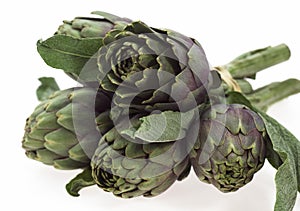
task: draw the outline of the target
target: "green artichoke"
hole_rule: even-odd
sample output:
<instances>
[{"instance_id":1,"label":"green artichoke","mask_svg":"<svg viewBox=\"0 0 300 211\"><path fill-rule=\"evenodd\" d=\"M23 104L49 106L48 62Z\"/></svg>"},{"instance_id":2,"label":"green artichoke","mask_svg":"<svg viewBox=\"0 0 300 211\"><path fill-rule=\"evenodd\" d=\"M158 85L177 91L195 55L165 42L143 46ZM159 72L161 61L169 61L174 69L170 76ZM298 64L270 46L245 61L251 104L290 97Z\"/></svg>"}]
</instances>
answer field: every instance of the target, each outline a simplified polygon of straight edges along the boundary
<instances>
[{"instance_id":1,"label":"green artichoke","mask_svg":"<svg viewBox=\"0 0 300 211\"><path fill-rule=\"evenodd\" d=\"M113 102L120 108L132 108L140 111L167 110L175 110L186 111L197 106L207 100L206 87L208 80L210 69L204 52L200 44L195 40L173 31L169 30L161 30L152 28L141 22L134 22L129 24L122 30L113 30L108 33L103 40L103 46L99 49L98 56L98 62L99 70L98 79L101 86L104 90L116 93Z\"/></svg>"},{"instance_id":2,"label":"green artichoke","mask_svg":"<svg viewBox=\"0 0 300 211\"><path fill-rule=\"evenodd\" d=\"M245 106L236 104L230 105L217 105L205 112L201 117L199 136L199 141L195 146L195 152L191 154L193 167L196 174L201 181L212 184L223 192L230 192L235 191L251 181L255 173L263 166L266 154L266 147L268 138L263 121L258 115Z\"/></svg>"},{"instance_id":3,"label":"green artichoke","mask_svg":"<svg viewBox=\"0 0 300 211\"><path fill-rule=\"evenodd\" d=\"M112 123L109 119L109 114L107 110L109 109L111 100L110 97L102 92L95 94L95 90L88 88L74 88L56 92L47 99L39 104L31 115L26 121L25 132L22 143L22 147L26 150L26 155L33 159L55 167L59 169L73 169L87 167L90 163L90 159L94 152L97 146L99 138L107 131L112 128Z\"/></svg>"},{"instance_id":4,"label":"green artichoke","mask_svg":"<svg viewBox=\"0 0 300 211\"><path fill-rule=\"evenodd\" d=\"M119 133L117 129L119 127L114 127L102 137L96 150L91 162L92 171L92 175L97 185L104 190L112 193L118 197L127 198L137 197L142 195L148 197L155 196L165 191L177 180L182 180L188 175L191 166L186 147L190 137L179 140L165 143L152 143L146 142L140 139L132 139ZM139 125L138 119L131 119L132 125Z\"/></svg>"},{"instance_id":5,"label":"green artichoke","mask_svg":"<svg viewBox=\"0 0 300 211\"><path fill-rule=\"evenodd\" d=\"M121 29L121 30L128 24L132 22L130 19L126 18L122 18L108 13L97 11L96 12L92 12L92 14L98 15L104 17L102 18L96 18L80 17L76 17L74 20L70 21L64 21L64 23L60 26L55 34L59 34L71 36L77 38L85 38L100 37L104 37L106 34L108 32L115 29Z\"/></svg>"}]
</instances>

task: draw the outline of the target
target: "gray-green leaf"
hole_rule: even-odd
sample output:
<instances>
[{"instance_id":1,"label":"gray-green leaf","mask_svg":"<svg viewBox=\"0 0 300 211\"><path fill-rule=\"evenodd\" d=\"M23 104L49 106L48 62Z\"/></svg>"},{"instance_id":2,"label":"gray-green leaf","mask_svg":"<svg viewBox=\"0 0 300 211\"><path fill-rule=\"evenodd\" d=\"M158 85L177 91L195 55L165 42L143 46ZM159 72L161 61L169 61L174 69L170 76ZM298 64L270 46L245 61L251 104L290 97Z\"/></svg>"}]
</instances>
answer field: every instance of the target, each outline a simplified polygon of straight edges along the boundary
<instances>
[{"instance_id":1,"label":"gray-green leaf","mask_svg":"<svg viewBox=\"0 0 300 211\"><path fill-rule=\"evenodd\" d=\"M121 132L123 134L129 135L132 138L138 138L148 142L166 142L175 141L184 138L189 127L196 115L194 113L199 111L196 109L183 113L179 112L167 111L157 114L153 114L140 118L141 124L137 129L133 128L128 129Z\"/></svg>"},{"instance_id":2,"label":"gray-green leaf","mask_svg":"<svg viewBox=\"0 0 300 211\"><path fill-rule=\"evenodd\" d=\"M39 80L41 83L41 85L37 88L36 92L38 100L41 101L48 99L49 96L54 93L54 92L59 90L59 87L56 82L54 78L50 77L43 77L39 78Z\"/></svg>"},{"instance_id":3,"label":"gray-green leaf","mask_svg":"<svg viewBox=\"0 0 300 211\"><path fill-rule=\"evenodd\" d=\"M66 185L66 189L69 194L73 196L79 196L79 194L78 192L83 188L96 184L93 178L92 177L92 172L91 168L88 168L83 171L83 172L79 174L74 178Z\"/></svg>"},{"instance_id":4,"label":"gray-green leaf","mask_svg":"<svg viewBox=\"0 0 300 211\"><path fill-rule=\"evenodd\" d=\"M40 55L43 59L47 65L55 68L64 70L67 74L72 76L76 81L82 70L88 61L89 61L102 45L102 38L86 38L82 39L64 35L55 35L44 41L40 40L37 43L37 49Z\"/></svg>"},{"instance_id":5,"label":"gray-green leaf","mask_svg":"<svg viewBox=\"0 0 300 211\"><path fill-rule=\"evenodd\" d=\"M290 211L293 209L297 196L297 190L300 191L300 143L288 130L275 120L263 112L259 112L265 124L267 132L270 138L273 145L274 150L278 153L283 162L283 163L278 169L275 179L277 192L276 195L275 211Z\"/></svg>"}]
</instances>

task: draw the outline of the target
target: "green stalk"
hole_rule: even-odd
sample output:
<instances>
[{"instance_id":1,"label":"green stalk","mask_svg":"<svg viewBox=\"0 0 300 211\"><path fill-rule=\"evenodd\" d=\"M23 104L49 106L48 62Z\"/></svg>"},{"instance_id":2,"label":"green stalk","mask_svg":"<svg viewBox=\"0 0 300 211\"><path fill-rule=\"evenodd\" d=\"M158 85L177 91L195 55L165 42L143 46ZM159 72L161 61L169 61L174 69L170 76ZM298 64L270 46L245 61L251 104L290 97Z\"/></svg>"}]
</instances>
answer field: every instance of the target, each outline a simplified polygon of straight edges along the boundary
<instances>
[{"instance_id":1,"label":"green stalk","mask_svg":"<svg viewBox=\"0 0 300 211\"><path fill-rule=\"evenodd\" d=\"M269 47L248 52L238 57L229 63L220 67L228 70L231 75L234 79L243 78L254 78L256 73L260 71L269 67L285 61L290 58L290 51L287 45L283 44L273 47Z\"/></svg>"},{"instance_id":2,"label":"green stalk","mask_svg":"<svg viewBox=\"0 0 300 211\"><path fill-rule=\"evenodd\" d=\"M246 94L247 99L251 102L252 105L259 109L263 111L266 111L270 105L274 104L290 96L295 94L300 93L300 80L294 79L287 79L287 80L280 82L274 82L270 84L253 91L252 93L248 94Z\"/></svg>"}]
</instances>

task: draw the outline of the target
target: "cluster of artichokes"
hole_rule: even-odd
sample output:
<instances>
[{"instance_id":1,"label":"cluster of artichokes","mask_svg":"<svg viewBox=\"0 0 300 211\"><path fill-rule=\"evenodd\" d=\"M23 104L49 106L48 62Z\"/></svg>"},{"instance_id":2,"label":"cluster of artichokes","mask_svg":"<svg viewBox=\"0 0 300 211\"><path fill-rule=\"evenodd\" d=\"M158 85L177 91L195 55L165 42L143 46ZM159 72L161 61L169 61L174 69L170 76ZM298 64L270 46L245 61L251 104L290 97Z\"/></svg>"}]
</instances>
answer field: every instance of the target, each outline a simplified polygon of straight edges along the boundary
<instances>
[{"instance_id":1,"label":"cluster of artichokes","mask_svg":"<svg viewBox=\"0 0 300 211\"><path fill-rule=\"evenodd\" d=\"M284 44L257 50L244 54L227 64L214 68L210 66L199 42L192 38L171 30L153 28L140 21L135 21L102 12L93 12L103 17L79 17L60 26L54 36L48 40L38 42L38 51L48 65L64 70L68 76L79 82L81 86L60 91L53 78L40 78L42 83L37 92L41 102L27 120L22 145L28 157L60 169L83 169L82 173L78 175L66 186L70 194L76 196L81 188L95 184L104 190L123 198L129 198L139 196L155 196L165 191L177 180L182 180L188 176L192 166L200 181L212 184L222 192L234 192L251 181L255 173L262 168L266 157L273 166L280 166L284 161L274 149L263 118L260 113L270 105L290 95L297 93L292 87L299 86L299 82L295 79L270 84L254 91L246 78L254 78L257 72L288 59L290 55L288 47ZM282 87L287 87L285 93L277 91Z\"/></svg>"}]
</instances>

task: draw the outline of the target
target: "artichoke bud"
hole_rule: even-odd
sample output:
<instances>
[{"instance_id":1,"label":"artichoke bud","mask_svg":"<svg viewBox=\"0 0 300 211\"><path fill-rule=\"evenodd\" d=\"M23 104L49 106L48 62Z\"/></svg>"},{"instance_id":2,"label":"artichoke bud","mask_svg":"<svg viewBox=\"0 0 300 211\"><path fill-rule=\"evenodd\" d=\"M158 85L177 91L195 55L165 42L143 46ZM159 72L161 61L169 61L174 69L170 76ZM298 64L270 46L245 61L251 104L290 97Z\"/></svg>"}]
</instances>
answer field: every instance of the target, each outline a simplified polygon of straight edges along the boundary
<instances>
[{"instance_id":1,"label":"artichoke bud","mask_svg":"<svg viewBox=\"0 0 300 211\"><path fill-rule=\"evenodd\" d=\"M201 181L212 184L223 192L232 192L237 190L251 181L255 173L263 166L266 154L266 145L268 138L263 121L260 116L245 106L236 104L230 105L217 105L204 113L201 117L200 123L199 140L195 146L191 158L193 167L196 174Z\"/></svg>"},{"instance_id":2,"label":"artichoke bud","mask_svg":"<svg viewBox=\"0 0 300 211\"><path fill-rule=\"evenodd\" d=\"M101 92L96 93L92 88L74 88L56 92L47 99L39 104L31 115L26 121L25 132L22 142L22 146L26 151L26 155L30 158L55 167L59 169L72 169L81 168L89 166L91 157L97 146L99 138L104 133L112 128L112 123L109 119L109 114L108 110L110 106L110 98L105 94ZM97 115L97 123L94 121Z\"/></svg>"},{"instance_id":3,"label":"artichoke bud","mask_svg":"<svg viewBox=\"0 0 300 211\"><path fill-rule=\"evenodd\" d=\"M207 99L206 87L208 83L208 78L210 70L205 54L200 44L195 40L173 31L169 30L159 30L148 26L139 21L130 23L122 30L113 30L108 33L103 40L104 46L99 49L98 56L98 62L99 72L98 79L101 86L104 90L116 93L113 101L115 105L122 108L129 107L147 111L160 110L174 110L187 111L206 101Z\"/></svg>"},{"instance_id":4,"label":"artichoke bud","mask_svg":"<svg viewBox=\"0 0 300 211\"><path fill-rule=\"evenodd\" d=\"M91 38L95 37L96 38L98 37L103 38L110 31L116 29L122 29L128 24L132 22L130 19L124 18L119 17L108 13L102 12L94 12L91 14L102 16L102 18L76 17L74 20L70 21L64 21L64 23L60 26L55 34L59 34L71 36L77 38Z\"/></svg>"},{"instance_id":5,"label":"artichoke bud","mask_svg":"<svg viewBox=\"0 0 300 211\"><path fill-rule=\"evenodd\" d=\"M188 154L185 148L186 146L185 140L175 140L171 142L159 143L151 143L135 138L134 140L126 136L119 132L116 126L108 132L102 137L91 161L92 173L94 179L97 185L105 191L111 192L118 197L129 198L140 196L150 197L158 195L168 189L175 181L184 179L189 174L190 164ZM135 125L137 120L131 120Z\"/></svg>"}]
</instances>

